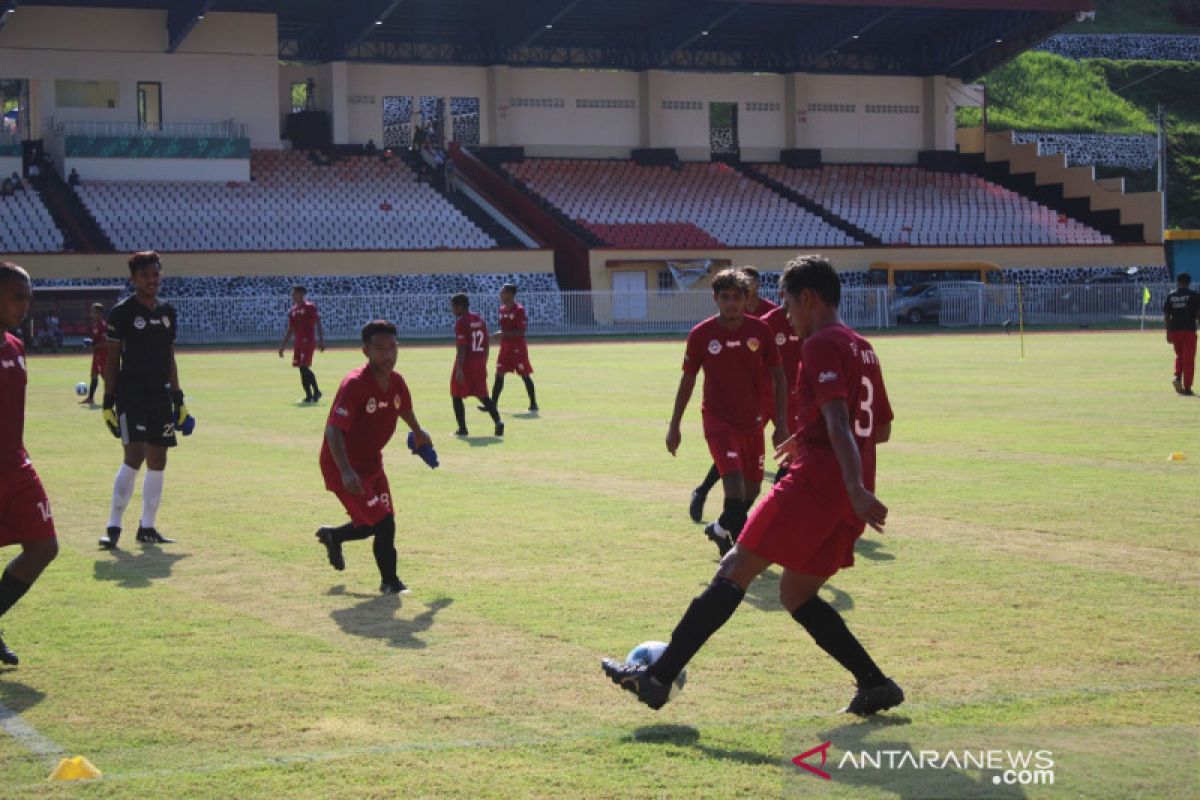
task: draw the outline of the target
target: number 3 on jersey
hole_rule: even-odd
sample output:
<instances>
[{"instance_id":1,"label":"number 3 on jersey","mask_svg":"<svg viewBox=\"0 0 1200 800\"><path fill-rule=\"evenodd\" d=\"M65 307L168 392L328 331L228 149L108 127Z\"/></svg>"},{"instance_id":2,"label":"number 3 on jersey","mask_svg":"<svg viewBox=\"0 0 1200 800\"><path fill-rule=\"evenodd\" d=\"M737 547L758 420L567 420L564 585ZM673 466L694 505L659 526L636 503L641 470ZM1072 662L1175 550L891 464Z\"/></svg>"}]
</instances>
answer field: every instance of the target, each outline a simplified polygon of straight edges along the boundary
<instances>
[{"instance_id":1,"label":"number 3 on jersey","mask_svg":"<svg viewBox=\"0 0 1200 800\"><path fill-rule=\"evenodd\" d=\"M479 330L471 331L471 342L472 352L484 352L485 333Z\"/></svg>"},{"instance_id":2,"label":"number 3 on jersey","mask_svg":"<svg viewBox=\"0 0 1200 800\"><path fill-rule=\"evenodd\" d=\"M860 378L865 394L864 398L859 405L859 410L865 414L865 421L857 414L854 421L854 434L861 438L868 438L872 436L874 426L873 409L874 389L871 380L865 375Z\"/></svg>"}]
</instances>

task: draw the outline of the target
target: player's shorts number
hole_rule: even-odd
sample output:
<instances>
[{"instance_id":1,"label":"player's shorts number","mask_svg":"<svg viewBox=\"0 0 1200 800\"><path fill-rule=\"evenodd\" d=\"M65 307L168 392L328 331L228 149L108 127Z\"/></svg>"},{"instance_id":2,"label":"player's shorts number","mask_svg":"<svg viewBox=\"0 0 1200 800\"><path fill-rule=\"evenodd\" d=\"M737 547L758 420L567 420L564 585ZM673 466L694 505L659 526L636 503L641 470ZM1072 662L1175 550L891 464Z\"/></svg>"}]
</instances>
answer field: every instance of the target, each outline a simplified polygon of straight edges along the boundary
<instances>
[{"instance_id":1,"label":"player's shorts number","mask_svg":"<svg viewBox=\"0 0 1200 800\"><path fill-rule=\"evenodd\" d=\"M484 337L485 335L483 331L475 330L477 331L472 331L472 352L483 352L484 348Z\"/></svg>"},{"instance_id":2,"label":"player's shorts number","mask_svg":"<svg viewBox=\"0 0 1200 800\"><path fill-rule=\"evenodd\" d=\"M854 433L861 438L870 438L873 432L874 423L873 414L873 385L870 379L865 375L861 377L861 382L865 391L865 396L859 406L859 410L865 414L865 422L857 415L854 422Z\"/></svg>"},{"instance_id":3,"label":"player's shorts number","mask_svg":"<svg viewBox=\"0 0 1200 800\"><path fill-rule=\"evenodd\" d=\"M48 501L39 501L37 505L42 517L43 521L49 521L52 517L52 513Z\"/></svg>"}]
</instances>

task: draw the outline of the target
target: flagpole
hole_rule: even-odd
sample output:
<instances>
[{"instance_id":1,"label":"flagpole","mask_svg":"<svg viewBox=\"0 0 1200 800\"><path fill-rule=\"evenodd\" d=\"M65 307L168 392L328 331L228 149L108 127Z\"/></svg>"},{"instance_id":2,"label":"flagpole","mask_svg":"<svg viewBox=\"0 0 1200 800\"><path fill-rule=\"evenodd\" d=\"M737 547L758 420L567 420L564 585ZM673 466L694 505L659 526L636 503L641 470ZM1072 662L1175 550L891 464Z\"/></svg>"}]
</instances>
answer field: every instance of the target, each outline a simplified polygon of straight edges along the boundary
<instances>
[{"instance_id":1,"label":"flagpole","mask_svg":"<svg viewBox=\"0 0 1200 800\"><path fill-rule=\"evenodd\" d=\"M1021 362L1025 360L1024 322L1023 317L1023 309L1022 286L1018 281L1016 288L1017 288L1018 316L1019 320L1020 358Z\"/></svg>"}]
</instances>

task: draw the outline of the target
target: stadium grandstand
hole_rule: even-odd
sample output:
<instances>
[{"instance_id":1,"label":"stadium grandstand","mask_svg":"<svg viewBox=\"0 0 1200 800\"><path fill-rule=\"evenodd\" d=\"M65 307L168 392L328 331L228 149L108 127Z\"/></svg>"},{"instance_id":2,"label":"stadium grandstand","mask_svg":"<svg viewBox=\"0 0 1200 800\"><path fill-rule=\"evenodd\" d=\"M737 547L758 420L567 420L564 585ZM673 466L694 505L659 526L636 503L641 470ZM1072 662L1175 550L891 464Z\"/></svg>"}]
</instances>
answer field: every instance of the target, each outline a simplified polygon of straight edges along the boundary
<instances>
[{"instance_id":1,"label":"stadium grandstand","mask_svg":"<svg viewBox=\"0 0 1200 800\"><path fill-rule=\"evenodd\" d=\"M1052 285L1130 269L1165 278L1160 195L1133 192L1004 134L956 127L956 110L985 100L975 78L1023 52L1091 9L1091 0L702 0L353 0L51 0L33 3L0 0L1 175L21 172L28 189L0 199L0 247L23 256L43 286L122 286L124 252L150 246L164 252L176 295L214 298L235 284L270 292L292 280L337 280L338 295L439 292L456 285L487 294L511 279L559 290L645 295L626 305L623 318L654 317L664 296L705 285L696 265L746 262L771 275L800 250L828 251L851 286L863 285L873 265L990 263L999 275ZM441 308L421 318L431 332L449 323Z\"/></svg>"}]
</instances>

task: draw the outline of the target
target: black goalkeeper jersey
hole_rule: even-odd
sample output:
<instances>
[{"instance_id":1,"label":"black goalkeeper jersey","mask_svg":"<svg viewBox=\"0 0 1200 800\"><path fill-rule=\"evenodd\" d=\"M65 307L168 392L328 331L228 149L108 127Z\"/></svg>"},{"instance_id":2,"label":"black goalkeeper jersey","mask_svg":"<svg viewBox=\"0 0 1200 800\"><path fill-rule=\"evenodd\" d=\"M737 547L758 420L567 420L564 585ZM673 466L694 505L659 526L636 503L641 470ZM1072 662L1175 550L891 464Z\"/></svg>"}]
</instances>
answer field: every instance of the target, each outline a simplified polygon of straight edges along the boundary
<instances>
[{"instance_id":1,"label":"black goalkeeper jersey","mask_svg":"<svg viewBox=\"0 0 1200 800\"><path fill-rule=\"evenodd\" d=\"M171 391L171 354L176 335L176 311L170 304L160 303L153 309L148 308L131 296L114 305L108 316L108 339L120 343L121 353L117 390L121 394L135 392L147 394L165 393Z\"/></svg>"}]
</instances>

